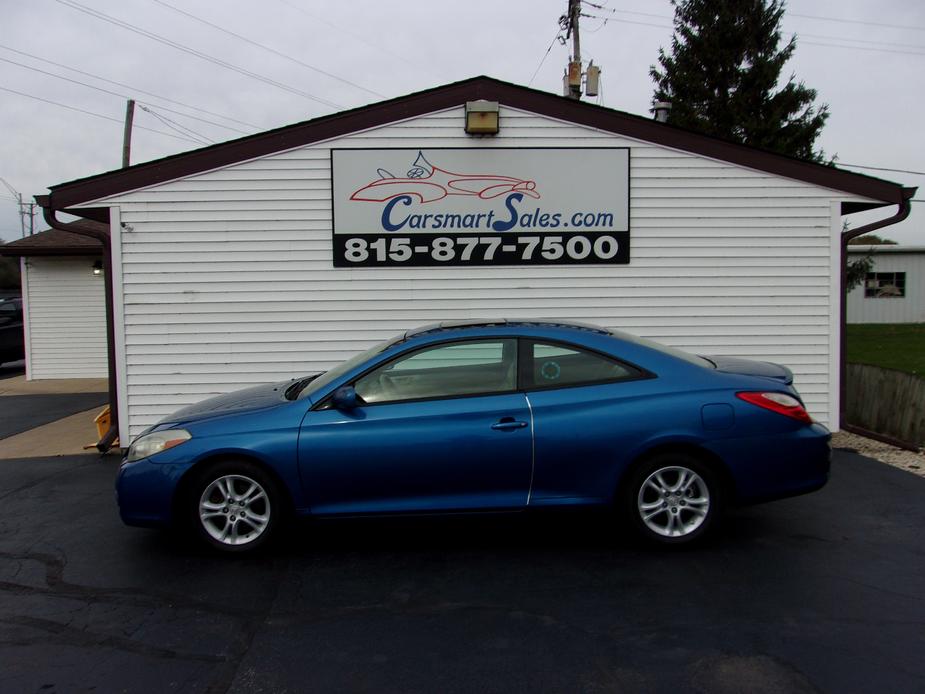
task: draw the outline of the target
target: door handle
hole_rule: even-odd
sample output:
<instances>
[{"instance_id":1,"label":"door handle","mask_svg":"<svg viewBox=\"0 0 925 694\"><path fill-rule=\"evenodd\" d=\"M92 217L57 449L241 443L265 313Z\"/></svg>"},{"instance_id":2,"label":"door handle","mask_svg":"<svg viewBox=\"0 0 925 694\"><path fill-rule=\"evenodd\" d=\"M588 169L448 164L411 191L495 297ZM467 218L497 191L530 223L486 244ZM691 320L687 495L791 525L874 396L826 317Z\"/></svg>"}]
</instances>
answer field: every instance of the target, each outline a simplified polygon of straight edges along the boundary
<instances>
[{"instance_id":1,"label":"door handle","mask_svg":"<svg viewBox=\"0 0 925 694\"><path fill-rule=\"evenodd\" d=\"M517 421L512 418L504 418L490 426L494 430L506 431L520 429L528 426L528 423L523 421Z\"/></svg>"}]
</instances>

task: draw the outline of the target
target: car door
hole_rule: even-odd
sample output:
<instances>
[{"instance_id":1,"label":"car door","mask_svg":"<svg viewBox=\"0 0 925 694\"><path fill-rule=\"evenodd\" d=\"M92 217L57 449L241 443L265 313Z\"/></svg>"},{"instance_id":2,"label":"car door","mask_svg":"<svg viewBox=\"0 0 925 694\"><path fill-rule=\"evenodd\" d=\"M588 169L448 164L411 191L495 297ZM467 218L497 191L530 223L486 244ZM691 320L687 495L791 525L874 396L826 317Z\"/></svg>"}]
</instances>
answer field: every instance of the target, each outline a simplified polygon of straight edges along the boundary
<instances>
[{"instance_id":1,"label":"car door","mask_svg":"<svg viewBox=\"0 0 925 694\"><path fill-rule=\"evenodd\" d=\"M352 382L361 401L358 407L343 412L325 400L305 416L299 440L300 473L314 514L438 511L521 508L526 504L532 469L532 420L525 396L517 391L517 340L510 337L441 343L405 353Z\"/></svg>"},{"instance_id":2,"label":"car door","mask_svg":"<svg viewBox=\"0 0 925 694\"><path fill-rule=\"evenodd\" d=\"M613 491L623 452L632 449L638 439L659 420L659 400L649 397L654 382L651 374L606 355L571 344L540 340L523 340L520 354L522 387L526 391L534 419L535 453L535 469L530 505L592 504L604 501Z\"/></svg>"}]
</instances>

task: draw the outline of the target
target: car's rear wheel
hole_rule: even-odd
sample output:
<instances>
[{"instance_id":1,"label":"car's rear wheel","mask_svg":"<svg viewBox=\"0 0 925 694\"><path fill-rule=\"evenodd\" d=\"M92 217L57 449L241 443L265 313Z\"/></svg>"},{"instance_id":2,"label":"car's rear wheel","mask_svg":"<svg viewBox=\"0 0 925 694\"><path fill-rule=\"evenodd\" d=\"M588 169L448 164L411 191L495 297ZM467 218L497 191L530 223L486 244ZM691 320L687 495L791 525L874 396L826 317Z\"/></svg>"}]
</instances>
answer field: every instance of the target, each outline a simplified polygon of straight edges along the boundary
<instances>
[{"instance_id":1,"label":"car's rear wheel","mask_svg":"<svg viewBox=\"0 0 925 694\"><path fill-rule=\"evenodd\" d=\"M677 545L695 542L709 532L719 515L723 500L723 492L718 477L710 467L692 456L672 454L653 457L635 470L624 498L624 504L633 525L642 537L655 543Z\"/></svg>"},{"instance_id":2,"label":"car's rear wheel","mask_svg":"<svg viewBox=\"0 0 925 694\"><path fill-rule=\"evenodd\" d=\"M273 479L260 467L248 461L224 461L207 467L199 476L188 497L187 503L190 519L200 538L215 549L228 552L245 552L255 550L269 541L278 525L282 510L279 492Z\"/></svg>"}]
</instances>

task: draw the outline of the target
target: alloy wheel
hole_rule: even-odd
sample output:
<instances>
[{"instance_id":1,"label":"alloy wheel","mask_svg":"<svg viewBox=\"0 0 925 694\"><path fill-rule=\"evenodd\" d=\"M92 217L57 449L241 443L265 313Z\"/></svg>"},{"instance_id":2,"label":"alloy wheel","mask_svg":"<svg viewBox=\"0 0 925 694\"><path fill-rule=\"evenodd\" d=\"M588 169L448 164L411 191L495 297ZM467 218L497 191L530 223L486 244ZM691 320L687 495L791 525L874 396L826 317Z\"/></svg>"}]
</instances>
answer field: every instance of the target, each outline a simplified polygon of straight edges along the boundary
<instances>
[{"instance_id":1,"label":"alloy wheel","mask_svg":"<svg viewBox=\"0 0 925 694\"><path fill-rule=\"evenodd\" d=\"M268 494L262 485L248 476L237 474L228 474L215 479L206 486L200 498L198 511L200 523L207 534L215 541L226 546L238 546L252 543L262 536L269 526L272 511Z\"/></svg>"},{"instance_id":2,"label":"alloy wheel","mask_svg":"<svg viewBox=\"0 0 925 694\"><path fill-rule=\"evenodd\" d=\"M680 538L695 532L706 520L710 510L711 500L709 488L703 478L694 471L686 467L675 465L660 468L651 473L643 482L637 494L637 511L644 525L655 534L667 538Z\"/></svg>"}]
</instances>

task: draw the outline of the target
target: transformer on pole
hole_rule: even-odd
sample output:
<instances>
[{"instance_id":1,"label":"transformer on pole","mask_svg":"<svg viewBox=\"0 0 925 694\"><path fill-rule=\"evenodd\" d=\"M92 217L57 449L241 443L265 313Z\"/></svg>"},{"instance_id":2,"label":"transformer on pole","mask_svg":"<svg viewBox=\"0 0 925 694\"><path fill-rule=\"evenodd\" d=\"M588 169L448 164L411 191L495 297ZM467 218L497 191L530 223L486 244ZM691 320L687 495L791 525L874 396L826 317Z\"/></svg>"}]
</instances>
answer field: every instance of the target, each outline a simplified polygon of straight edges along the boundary
<instances>
[{"instance_id":1,"label":"transformer on pole","mask_svg":"<svg viewBox=\"0 0 925 694\"><path fill-rule=\"evenodd\" d=\"M600 76L601 69L591 61L588 66L587 72L583 72L580 46L579 21L581 14L581 0L568 0L568 8L566 14L561 16L559 22L562 29L566 31L566 40L572 39L572 53L563 77L563 96L577 100L581 98L583 92L582 87L584 81L584 93L588 96L597 96L599 92Z\"/></svg>"}]
</instances>

